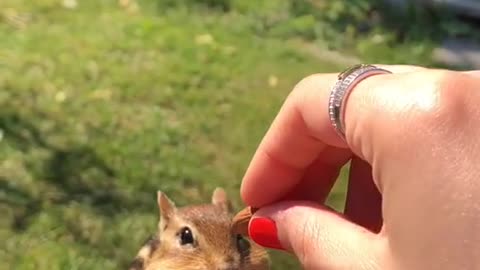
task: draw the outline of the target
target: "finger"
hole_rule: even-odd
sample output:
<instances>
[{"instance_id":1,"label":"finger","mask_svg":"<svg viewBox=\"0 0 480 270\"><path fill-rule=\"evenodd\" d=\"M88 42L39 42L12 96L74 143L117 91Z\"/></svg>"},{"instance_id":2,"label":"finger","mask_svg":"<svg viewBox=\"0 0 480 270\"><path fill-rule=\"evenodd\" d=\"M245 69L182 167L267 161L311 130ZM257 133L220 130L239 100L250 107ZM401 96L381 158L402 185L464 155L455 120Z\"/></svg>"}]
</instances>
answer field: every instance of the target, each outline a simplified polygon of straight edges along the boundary
<instances>
[{"instance_id":1,"label":"finger","mask_svg":"<svg viewBox=\"0 0 480 270\"><path fill-rule=\"evenodd\" d=\"M249 235L254 242L264 247L283 250L294 253L302 265L304 269L320 269L324 270L349 269L370 270L381 269L379 259L383 246L382 236L374 234L348 221L339 214L311 202L285 201L263 208L256 212L249 224Z\"/></svg>"},{"instance_id":2,"label":"finger","mask_svg":"<svg viewBox=\"0 0 480 270\"><path fill-rule=\"evenodd\" d=\"M351 153L348 149L339 149L332 147L326 147L322 153L305 171L299 183L285 196L280 200L304 200L311 201L322 204L325 202L337 178L338 178L341 167L350 159Z\"/></svg>"},{"instance_id":3,"label":"finger","mask_svg":"<svg viewBox=\"0 0 480 270\"><path fill-rule=\"evenodd\" d=\"M274 201L286 196L300 183L305 174L305 170L319 157L322 157L315 166L320 166L326 175L335 175L338 168L338 161L342 161L350 154L344 150L338 154L326 153L327 149L327 145L313 136L297 107L298 99L302 98L301 87L298 91L294 90L286 100L280 111L259 146L252 160L244 178L241 188L241 194L246 203L251 206L259 207L268 202ZM322 186L322 182L318 182L317 188ZM327 185L331 181L325 180ZM333 80L334 75L329 75Z\"/></svg>"},{"instance_id":4,"label":"finger","mask_svg":"<svg viewBox=\"0 0 480 270\"><path fill-rule=\"evenodd\" d=\"M371 167L367 162L356 157L352 159L350 166L350 174L344 214L348 217L349 220L374 232L379 232L383 224L381 208L382 198L373 180L371 171Z\"/></svg>"},{"instance_id":5,"label":"finger","mask_svg":"<svg viewBox=\"0 0 480 270\"><path fill-rule=\"evenodd\" d=\"M326 146L347 147L345 143L337 134L331 125L327 111L330 89L337 79L337 74L321 74L310 76L300 82L287 98L274 121L256 151L243 179L241 193L243 200L249 205L259 207L282 198L300 182L307 168L315 161L318 156L322 156L325 164L333 164L336 160L331 160L325 153ZM375 84L384 83L379 77L387 76L392 77L392 75L380 75L366 78L356 86L355 91L364 95L368 95L371 89ZM394 72L398 70L405 73L406 68L402 66L388 66L384 68ZM370 98L359 97L360 102L375 102ZM344 116L356 118L351 109ZM360 144L356 144L356 154L361 154ZM352 107L363 107L359 105L350 105L346 108ZM349 98L349 104L354 103L353 98ZM349 126L354 120L346 120ZM339 166L329 166L335 169ZM373 83L366 84L367 80Z\"/></svg>"}]
</instances>

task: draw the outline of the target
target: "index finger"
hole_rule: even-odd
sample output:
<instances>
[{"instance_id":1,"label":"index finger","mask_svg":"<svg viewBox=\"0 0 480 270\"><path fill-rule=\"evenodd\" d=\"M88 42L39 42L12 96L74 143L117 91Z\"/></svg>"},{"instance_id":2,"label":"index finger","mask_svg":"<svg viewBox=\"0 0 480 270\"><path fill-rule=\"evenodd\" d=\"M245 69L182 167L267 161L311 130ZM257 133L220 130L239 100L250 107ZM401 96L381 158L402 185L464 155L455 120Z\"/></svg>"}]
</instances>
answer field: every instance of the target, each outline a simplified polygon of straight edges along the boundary
<instances>
[{"instance_id":1,"label":"index finger","mask_svg":"<svg viewBox=\"0 0 480 270\"><path fill-rule=\"evenodd\" d=\"M305 172L314 161L316 166L320 166L325 171L325 175L337 175L336 171L342 167L350 153L346 151L347 145L336 133L330 122L327 108L331 88L337 80L338 74L313 74L300 82L288 96L265 136L258 147L243 179L241 190L241 196L245 203L251 206L259 207L278 200L286 195L300 183ZM423 68L408 66L390 66L384 67L392 72L401 73ZM325 185L332 182L328 179L324 179ZM322 185L322 179L319 179L319 189ZM355 88L361 88L362 81ZM331 151L337 147L338 151ZM371 80L370 77L363 80Z\"/></svg>"},{"instance_id":2,"label":"index finger","mask_svg":"<svg viewBox=\"0 0 480 270\"><path fill-rule=\"evenodd\" d=\"M343 144L329 124L326 112L328 97L327 91L318 91L318 96L313 100L307 101L311 96L310 89L326 89L335 82L337 74L325 74L323 75L314 75L301 81L286 99L283 105L256 151L244 177L241 189L243 200L249 205L259 207L282 197L295 187L302 178L307 167L314 162L317 158L322 157L321 153L331 144ZM313 114L319 124L313 127L308 125L304 118L306 108L298 105L306 103L315 104L316 110ZM318 167L325 163L325 168L339 169L335 166L336 160L344 159L335 155L330 155L315 163ZM317 135L318 126L324 127L325 138L319 139ZM335 160L330 160L332 156Z\"/></svg>"}]
</instances>

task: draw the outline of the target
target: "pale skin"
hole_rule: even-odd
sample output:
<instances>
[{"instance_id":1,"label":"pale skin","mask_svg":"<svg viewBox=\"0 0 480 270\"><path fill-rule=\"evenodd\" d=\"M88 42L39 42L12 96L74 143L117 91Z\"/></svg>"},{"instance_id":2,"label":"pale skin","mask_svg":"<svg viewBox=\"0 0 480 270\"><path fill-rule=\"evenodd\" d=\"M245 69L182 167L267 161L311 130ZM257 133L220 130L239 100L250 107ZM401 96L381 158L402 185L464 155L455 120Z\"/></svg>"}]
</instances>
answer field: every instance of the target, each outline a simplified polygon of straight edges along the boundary
<instances>
[{"instance_id":1,"label":"pale skin","mask_svg":"<svg viewBox=\"0 0 480 270\"><path fill-rule=\"evenodd\" d=\"M394 73L369 77L357 85L349 97L346 105L345 124L346 142L341 139L330 124L327 111L328 97L331 86L336 82L337 74L314 74L300 81L288 96L254 155L242 182L241 195L246 205L262 208L255 213L254 218L267 217L275 221L279 240L283 248L297 257L305 269L414 270L419 269L480 269L480 72L458 72L410 66L380 66ZM336 179L340 168L353 157L345 214L336 213L324 206L325 199Z\"/></svg>"}]
</instances>

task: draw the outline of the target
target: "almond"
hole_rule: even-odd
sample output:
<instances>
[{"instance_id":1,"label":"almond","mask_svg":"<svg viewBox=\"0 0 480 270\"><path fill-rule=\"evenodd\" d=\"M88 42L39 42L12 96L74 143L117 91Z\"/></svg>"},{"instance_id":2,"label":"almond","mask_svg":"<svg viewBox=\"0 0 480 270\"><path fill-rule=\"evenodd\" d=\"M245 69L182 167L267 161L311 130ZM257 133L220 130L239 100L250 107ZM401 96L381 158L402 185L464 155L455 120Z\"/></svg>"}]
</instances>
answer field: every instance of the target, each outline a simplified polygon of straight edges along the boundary
<instances>
[{"instance_id":1,"label":"almond","mask_svg":"<svg viewBox=\"0 0 480 270\"><path fill-rule=\"evenodd\" d=\"M248 228L249 222L253 215L253 214L259 209L251 207L246 207L236 214L233 218L232 226L232 230L234 233L243 235L248 237Z\"/></svg>"}]
</instances>

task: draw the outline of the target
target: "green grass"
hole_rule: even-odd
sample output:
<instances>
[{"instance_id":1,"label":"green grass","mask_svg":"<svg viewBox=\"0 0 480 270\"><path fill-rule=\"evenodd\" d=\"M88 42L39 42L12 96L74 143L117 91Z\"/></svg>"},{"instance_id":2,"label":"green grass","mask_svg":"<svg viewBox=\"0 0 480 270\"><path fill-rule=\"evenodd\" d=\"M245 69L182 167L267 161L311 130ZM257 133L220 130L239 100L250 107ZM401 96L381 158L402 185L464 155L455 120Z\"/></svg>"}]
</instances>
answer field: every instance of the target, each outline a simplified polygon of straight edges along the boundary
<instances>
[{"instance_id":1,"label":"green grass","mask_svg":"<svg viewBox=\"0 0 480 270\"><path fill-rule=\"evenodd\" d=\"M57 0L3 0L0 4L0 177L0 269L125 269L144 239L155 230L157 215L155 196L158 189L165 191L181 205L207 201L215 186L225 187L234 200L236 208L241 206L238 192L242 175L256 147L289 91L302 77L315 72L338 71L345 67L338 63L328 62L295 41L301 40L304 45L331 44L318 37L311 39L313 18L301 14L296 18L282 17L288 8L287 1L267 1L259 9L249 1L222 1L236 4L228 12L201 7L192 8L188 1L179 1L186 5L174 5L172 1L139 1L137 6L123 7L113 0L78 1L77 8L67 9ZM369 41L370 36L356 37L360 45L349 49L365 59L387 62L422 62L430 42L414 40L392 48L388 43L380 44ZM274 269L291 269L299 267L291 257L273 251ZM342 188L345 182L343 178L329 202L340 210L343 197ZM279 22L277 27L265 27L270 23Z\"/></svg>"}]
</instances>

